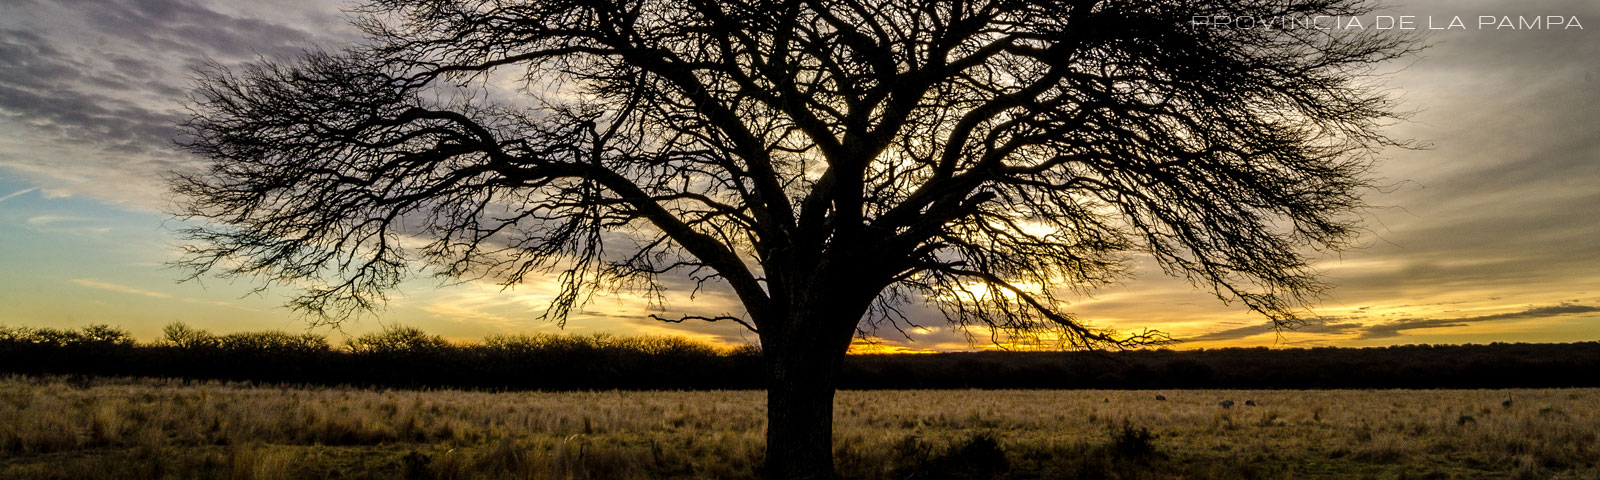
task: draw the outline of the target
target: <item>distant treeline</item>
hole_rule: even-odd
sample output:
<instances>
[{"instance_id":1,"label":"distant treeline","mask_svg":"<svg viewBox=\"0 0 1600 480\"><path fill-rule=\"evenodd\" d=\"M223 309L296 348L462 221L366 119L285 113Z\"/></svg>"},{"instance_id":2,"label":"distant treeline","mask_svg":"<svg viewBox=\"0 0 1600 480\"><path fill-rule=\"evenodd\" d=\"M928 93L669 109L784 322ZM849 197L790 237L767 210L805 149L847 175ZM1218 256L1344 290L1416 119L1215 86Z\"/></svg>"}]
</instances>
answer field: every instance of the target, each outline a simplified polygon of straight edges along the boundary
<instances>
[{"instance_id":1,"label":"distant treeline","mask_svg":"<svg viewBox=\"0 0 1600 480\"><path fill-rule=\"evenodd\" d=\"M164 338L152 343L136 343L127 332L101 324L78 329L0 327L0 373L106 376L168 377L282 383L410 388L458 388L504 390L639 389L763 389L765 371L758 348L725 349L677 337L635 337L536 334L487 337L482 343L454 343L414 328L396 327L350 339L336 347L324 336L310 333L252 332L216 335L180 324L166 326ZM985 352L900 355L852 355L846 360L841 389L1018 388L1182 389L1187 388L1467 388L1600 387L1600 342L1566 344L1414 345L1373 348L1150 350L1115 352Z\"/></svg>"}]
</instances>

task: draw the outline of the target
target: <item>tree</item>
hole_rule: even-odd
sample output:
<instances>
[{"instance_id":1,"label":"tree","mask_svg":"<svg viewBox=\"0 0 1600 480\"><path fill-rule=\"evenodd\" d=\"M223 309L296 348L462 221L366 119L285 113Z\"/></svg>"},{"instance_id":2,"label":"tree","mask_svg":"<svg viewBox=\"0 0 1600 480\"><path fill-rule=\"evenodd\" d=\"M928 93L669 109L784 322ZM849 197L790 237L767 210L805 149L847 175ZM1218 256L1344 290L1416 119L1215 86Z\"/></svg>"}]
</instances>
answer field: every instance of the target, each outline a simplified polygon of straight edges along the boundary
<instances>
[{"instance_id":1,"label":"tree","mask_svg":"<svg viewBox=\"0 0 1600 480\"><path fill-rule=\"evenodd\" d=\"M908 325L899 308L917 300L937 305L951 322L1002 341L1044 341L1081 349L1167 341L1160 332L1119 333L1095 328L1064 312L1061 296L1118 280L1135 253L1284 325L1323 287L1307 263L1315 250L1346 247L1356 234L1375 149L1395 143L1379 131L1395 113L1371 68L1412 50L1412 41L1392 31L1245 27L1243 17L1294 27L1316 15L1357 15L1370 10L1363 0L670 0L370 0L357 11L368 42L338 51L312 51L297 59L202 69L183 146L209 161L209 169L175 176L183 216L207 221L183 231L191 246L183 263L199 274L248 275L305 290L291 305L330 320L373 307L420 262L446 278L492 279L511 287L531 275L555 274L563 288L545 315L560 322L598 288L639 289L650 295L673 277L734 292L743 312L691 312L665 321L733 321L758 334L770 373L766 466L771 478L832 477L830 438L835 374L857 330Z\"/></svg>"}]
</instances>

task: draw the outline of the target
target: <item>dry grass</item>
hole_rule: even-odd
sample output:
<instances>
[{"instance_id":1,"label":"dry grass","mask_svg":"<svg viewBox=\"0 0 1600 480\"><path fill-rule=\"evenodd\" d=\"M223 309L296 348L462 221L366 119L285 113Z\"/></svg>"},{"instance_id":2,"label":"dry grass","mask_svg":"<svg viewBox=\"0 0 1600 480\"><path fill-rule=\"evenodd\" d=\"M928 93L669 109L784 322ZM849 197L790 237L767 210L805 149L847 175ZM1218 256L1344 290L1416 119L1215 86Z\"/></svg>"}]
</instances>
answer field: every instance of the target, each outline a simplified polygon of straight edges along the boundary
<instances>
[{"instance_id":1,"label":"dry grass","mask_svg":"<svg viewBox=\"0 0 1600 480\"><path fill-rule=\"evenodd\" d=\"M397 478L739 478L751 476L760 463L763 425L763 392L651 392L507 393L284 388L158 380L78 380L13 377L0 380L0 478ZM1347 391L1168 391L1164 402L1143 391L847 391L837 396L836 450L840 472L855 478L921 478L953 472L971 477L1042 478L1482 478L1599 478L1600 389L1575 390ZM1231 409L1217 406L1223 398L1239 402Z\"/></svg>"}]
</instances>

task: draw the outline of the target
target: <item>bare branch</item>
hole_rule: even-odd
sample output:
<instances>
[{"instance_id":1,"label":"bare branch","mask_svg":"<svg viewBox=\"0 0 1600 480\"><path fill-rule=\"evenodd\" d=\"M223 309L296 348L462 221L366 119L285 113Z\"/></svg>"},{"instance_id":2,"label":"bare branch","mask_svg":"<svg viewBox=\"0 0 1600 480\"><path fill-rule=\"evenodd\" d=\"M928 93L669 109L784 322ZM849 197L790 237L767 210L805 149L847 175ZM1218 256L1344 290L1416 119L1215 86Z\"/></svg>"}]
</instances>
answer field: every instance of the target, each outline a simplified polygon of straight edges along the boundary
<instances>
[{"instance_id":1,"label":"bare branch","mask_svg":"<svg viewBox=\"0 0 1600 480\"><path fill-rule=\"evenodd\" d=\"M710 322L725 321L731 321L738 324L753 333L760 333L755 326L739 317L725 315L712 317L692 315L685 315L675 319L664 317L654 314L649 316L654 320L670 323L681 323L691 320L696 320Z\"/></svg>"},{"instance_id":2,"label":"bare branch","mask_svg":"<svg viewBox=\"0 0 1600 480\"><path fill-rule=\"evenodd\" d=\"M178 174L174 187L186 200L181 216L210 222L182 232L193 242L181 264L195 271L254 276L304 290L293 306L332 319L374 307L420 263L451 279L491 279L511 287L532 275L551 274L562 286L546 315L561 321L596 289L632 289L658 297L673 279L735 292L746 310L740 318L767 343L798 339L842 350L856 330L911 325L898 306L921 301L938 305L954 325L999 327L1017 334L1059 334L1081 347L1159 341L1159 333L1114 337L1076 321L1059 298L1119 280L1134 255L1150 255L1167 271L1286 325L1325 288L1308 265L1316 251L1343 249L1354 238L1375 148L1405 144L1382 135L1383 125L1399 117L1372 67L1416 49L1403 32L1219 28L1195 23L1195 17L1355 15L1372 9L1364 0L1118 2L1034 0L919 2L905 0L605 1L370 0L358 23L371 41L339 53L309 52L300 61L203 72L186 147L212 162L210 170ZM1012 293L975 294L976 285Z\"/></svg>"}]
</instances>

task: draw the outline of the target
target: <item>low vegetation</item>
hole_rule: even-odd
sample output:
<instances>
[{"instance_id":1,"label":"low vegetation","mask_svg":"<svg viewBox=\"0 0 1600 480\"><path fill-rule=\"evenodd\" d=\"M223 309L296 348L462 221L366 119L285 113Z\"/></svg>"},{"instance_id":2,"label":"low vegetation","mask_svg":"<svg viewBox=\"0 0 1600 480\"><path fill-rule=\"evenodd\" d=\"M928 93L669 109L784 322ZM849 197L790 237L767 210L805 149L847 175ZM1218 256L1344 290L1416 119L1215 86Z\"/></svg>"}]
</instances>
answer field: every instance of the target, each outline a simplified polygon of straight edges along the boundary
<instances>
[{"instance_id":1,"label":"low vegetation","mask_svg":"<svg viewBox=\"0 0 1600 480\"><path fill-rule=\"evenodd\" d=\"M103 325L74 329L0 327L0 373L153 377L402 388L454 388L491 390L700 389L763 389L765 372L759 350L752 347L727 349L676 337L636 337L544 334L493 336L478 342L453 342L414 328L396 327L335 342L319 334L266 331L216 334L173 323L156 342L138 343L124 331ZM904 355L850 355L839 379L845 389L1086 388L1116 389L1281 388L1513 388L1600 387L1600 342L1565 344L1514 344L1287 349L1241 348L1194 351L1142 350L1112 353L1078 352L986 352Z\"/></svg>"},{"instance_id":2,"label":"low vegetation","mask_svg":"<svg viewBox=\"0 0 1600 480\"><path fill-rule=\"evenodd\" d=\"M678 337L625 337L609 335L564 335L544 334L491 336L478 343L456 343L415 328L400 326L346 339L337 347L321 334L268 331L218 335L177 323L165 327L163 338L151 343L136 343L126 331L100 324L78 329L0 327L0 373L160 377L332 385L354 385L408 388L449 387L485 389L687 389L754 388L760 386L760 362L753 349L724 349Z\"/></svg>"},{"instance_id":3,"label":"low vegetation","mask_svg":"<svg viewBox=\"0 0 1600 480\"><path fill-rule=\"evenodd\" d=\"M595 478L743 478L753 476L762 460L763 401L758 391L505 393L257 386L235 383L15 376L0 379L0 478ZM1257 391L1195 390L1160 392L1087 390L1001 390L841 391L837 398L836 458L841 473L850 478L1588 478L1600 475L1600 389L1544 389L1540 390L1395 390ZM1236 400L1233 408L1220 408L1220 400Z\"/></svg>"}]
</instances>

